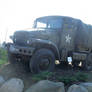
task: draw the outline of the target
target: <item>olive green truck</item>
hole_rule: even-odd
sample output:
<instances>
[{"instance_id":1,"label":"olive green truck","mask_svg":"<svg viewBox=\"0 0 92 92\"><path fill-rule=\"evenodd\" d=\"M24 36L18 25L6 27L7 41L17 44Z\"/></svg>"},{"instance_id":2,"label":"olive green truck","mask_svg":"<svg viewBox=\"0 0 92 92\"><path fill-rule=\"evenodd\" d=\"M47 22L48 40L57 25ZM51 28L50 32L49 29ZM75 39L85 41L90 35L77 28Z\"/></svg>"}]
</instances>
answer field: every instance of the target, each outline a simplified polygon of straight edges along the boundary
<instances>
[{"instance_id":1,"label":"olive green truck","mask_svg":"<svg viewBox=\"0 0 92 92\"><path fill-rule=\"evenodd\" d=\"M60 62L64 62L68 63L71 62L72 66L78 66L81 62L81 67L83 67L86 69L90 70L92 67L92 26L84 23L80 20L69 17L63 16L44 16L46 17L41 17L36 19L34 22L33 28L31 29L23 30L19 30L15 32L13 36L9 37L12 39L12 43L7 43L7 48L9 59L10 62L13 63L18 62L18 61L22 63L23 62L27 62L31 71L35 73L38 73L44 71L53 71L55 67L55 61L57 60Z\"/></svg>"}]
</instances>

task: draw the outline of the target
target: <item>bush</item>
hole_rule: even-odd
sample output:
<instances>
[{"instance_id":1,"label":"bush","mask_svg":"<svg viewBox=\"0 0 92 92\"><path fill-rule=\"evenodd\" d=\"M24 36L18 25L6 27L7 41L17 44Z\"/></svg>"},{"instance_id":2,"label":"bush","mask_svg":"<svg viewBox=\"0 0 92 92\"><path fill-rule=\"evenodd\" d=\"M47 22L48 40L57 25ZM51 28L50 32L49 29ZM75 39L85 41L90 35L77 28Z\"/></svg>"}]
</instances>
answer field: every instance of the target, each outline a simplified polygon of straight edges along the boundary
<instances>
[{"instance_id":1,"label":"bush","mask_svg":"<svg viewBox=\"0 0 92 92\"><path fill-rule=\"evenodd\" d=\"M75 76L79 81L83 81L83 82L87 81L88 77L89 76L85 73L78 72Z\"/></svg>"},{"instance_id":2,"label":"bush","mask_svg":"<svg viewBox=\"0 0 92 92\"><path fill-rule=\"evenodd\" d=\"M0 67L3 63L4 65L7 61L7 51L5 49L1 48L0 49Z\"/></svg>"},{"instance_id":3,"label":"bush","mask_svg":"<svg viewBox=\"0 0 92 92\"><path fill-rule=\"evenodd\" d=\"M53 76L53 73L51 72L43 72L32 76L32 79L36 81L45 80L46 80Z\"/></svg>"},{"instance_id":4,"label":"bush","mask_svg":"<svg viewBox=\"0 0 92 92\"><path fill-rule=\"evenodd\" d=\"M69 85L74 83L83 82L87 81L88 77L88 75L86 73L78 72L76 74L70 75L62 76L55 74L55 71L54 73L50 72L43 72L39 74L37 74L32 76L32 78L34 81L47 80L48 79L49 80L63 82L65 85Z\"/></svg>"},{"instance_id":5,"label":"bush","mask_svg":"<svg viewBox=\"0 0 92 92\"><path fill-rule=\"evenodd\" d=\"M68 76L64 77L65 76L61 77L58 77L57 79L62 82L66 84L64 85L71 84L77 82L83 82L87 81L88 77L89 76L85 73L80 72L76 73L76 74L72 76Z\"/></svg>"},{"instance_id":6,"label":"bush","mask_svg":"<svg viewBox=\"0 0 92 92\"><path fill-rule=\"evenodd\" d=\"M60 77L57 79L65 84L65 85L70 84L74 82L78 82L77 78L73 76L74 77L70 77L69 76L65 77Z\"/></svg>"}]
</instances>

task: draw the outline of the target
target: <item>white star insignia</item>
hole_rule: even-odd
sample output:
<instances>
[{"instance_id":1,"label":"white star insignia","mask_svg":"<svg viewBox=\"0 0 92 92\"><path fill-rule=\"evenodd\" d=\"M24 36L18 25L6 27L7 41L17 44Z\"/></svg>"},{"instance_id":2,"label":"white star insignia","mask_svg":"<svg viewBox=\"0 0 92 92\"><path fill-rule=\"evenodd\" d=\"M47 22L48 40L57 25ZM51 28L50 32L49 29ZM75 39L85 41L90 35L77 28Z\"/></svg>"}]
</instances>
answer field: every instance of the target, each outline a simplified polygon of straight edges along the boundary
<instances>
[{"instance_id":1,"label":"white star insignia","mask_svg":"<svg viewBox=\"0 0 92 92\"><path fill-rule=\"evenodd\" d=\"M70 38L69 34L64 38L66 39L66 43L70 43L71 39L71 36Z\"/></svg>"}]
</instances>

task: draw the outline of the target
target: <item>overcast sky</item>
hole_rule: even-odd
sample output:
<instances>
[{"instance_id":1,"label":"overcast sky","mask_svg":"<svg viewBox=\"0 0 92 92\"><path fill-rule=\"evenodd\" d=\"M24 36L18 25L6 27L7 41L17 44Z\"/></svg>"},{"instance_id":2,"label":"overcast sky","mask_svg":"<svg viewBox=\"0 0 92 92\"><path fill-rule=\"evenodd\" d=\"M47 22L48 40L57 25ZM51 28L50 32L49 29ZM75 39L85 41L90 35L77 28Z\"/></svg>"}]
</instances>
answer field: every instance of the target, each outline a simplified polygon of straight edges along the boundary
<instances>
[{"instance_id":1,"label":"overcast sky","mask_svg":"<svg viewBox=\"0 0 92 92\"><path fill-rule=\"evenodd\" d=\"M6 40L8 41L8 39L9 35L10 35L16 30L24 29L27 28L31 28L32 26L33 20L37 17L51 15L71 16L72 17L81 19L82 21L88 24L92 24L92 0L0 0L0 42L4 41L5 39L6 33L7 31L7 36Z\"/></svg>"}]
</instances>

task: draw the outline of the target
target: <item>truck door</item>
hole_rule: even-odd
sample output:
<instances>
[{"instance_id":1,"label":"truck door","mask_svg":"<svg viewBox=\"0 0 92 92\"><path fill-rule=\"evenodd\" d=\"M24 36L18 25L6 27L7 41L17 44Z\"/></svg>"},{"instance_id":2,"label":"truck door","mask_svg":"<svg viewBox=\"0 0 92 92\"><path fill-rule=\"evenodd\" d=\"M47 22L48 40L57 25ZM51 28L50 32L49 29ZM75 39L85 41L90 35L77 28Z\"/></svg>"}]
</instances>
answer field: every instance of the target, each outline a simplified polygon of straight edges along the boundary
<instances>
[{"instance_id":1,"label":"truck door","mask_svg":"<svg viewBox=\"0 0 92 92\"><path fill-rule=\"evenodd\" d=\"M74 24L75 20L71 19L64 19L63 23L63 27L61 37L61 43L60 41L61 46L60 44L61 55L65 55L63 56L66 60L67 54L67 52L70 51L74 51L75 47L75 40L77 27L75 22ZM76 39L77 39L77 38L76 37Z\"/></svg>"}]
</instances>

